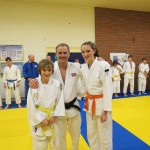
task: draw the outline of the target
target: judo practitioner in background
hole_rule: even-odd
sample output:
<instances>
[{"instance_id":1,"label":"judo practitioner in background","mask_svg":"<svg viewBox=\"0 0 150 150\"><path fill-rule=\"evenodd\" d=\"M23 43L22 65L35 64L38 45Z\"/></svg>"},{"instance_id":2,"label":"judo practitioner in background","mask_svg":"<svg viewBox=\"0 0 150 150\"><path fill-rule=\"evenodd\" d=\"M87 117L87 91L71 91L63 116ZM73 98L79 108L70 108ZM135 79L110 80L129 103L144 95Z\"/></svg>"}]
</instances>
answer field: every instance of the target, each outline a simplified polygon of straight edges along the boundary
<instances>
[{"instance_id":1,"label":"judo practitioner in background","mask_svg":"<svg viewBox=\"0 0 150 150\"><path fill-rule=\"evenodd\" d=\"M59 81L55 80L51 76L54 70L54 67L52 62L46 59L44 59L39 62L38 70L41 76L38 80L39 85L38 89L29 89L28 95L27 102L28 115L30 124L31 131L31 135L33 139L33 150L47 150L49 144L51 150L57 150L54 146L54 137L55 135L54 124L57 119L58 116L65 116L64 98L63 95L62 87Z\"/></svg>"},{"instance_id":2,"label":"judo practitioner in background","mask_svg":"<svg viewBox=\"0 0 150 150\"><path fill-rule=\"evenodd\" d=\"M82 65L81 70L82 73L85 86L87 92L86 95L85 107L86 111L87 127L87 131L88 139L90 147L91 150L112 150L112 113L111 115L112 107L112 88L113 90L112 83L112 77L111 73L110 66L106 61L99 61L96 57L98 52L96 47L94 43L93 43L89 41L84 43L81 46L81 51L82 55L85 60L86 63Z\"/></svg>"},{"instance_id":3,"label":"judo practitioner in background","mask_svg":"<svg viewBox=\"0 0 150 150\"><path fill-rule=\"evenodd\" d=\"M21 108L21 104L20 106L21 100L19 90L20 83L21 79L21 74L19 68L15 65L13 63L11 58L10 57L6 57L5 61L6 61L7 66L4 69L3 77L2 78L3 86L6 90L6 105L5 109L9 108L9 106L11 103L11 93L13 92L15 97L16 103L17 105L18 103L18 108Z\"/></svg>"},{"instance_id":4,"label":"judo practitioner in background","mask_svg":"<svg viewBox=\"0 0 150 150\"><path fill-rule=\"evenodd\" d=\"M68 61L70 54L70 49L68 45L64 43L63 43L56 45L56 55L58 59L58 61L54 63L54 72L52 76L53 78L57 80L62 84L62 88L64 93L64 97L66 113L66 116L61 118L59 117L58 116L55 125L55 145L57 150L66 150L66 138L67 130L68 130L72 140L72 150L78 150L79 146L80 129L81 123L80 110L77 98L77 96L83 97L82 92L84 95L84 89L80 87L81 85L79 81L78 83L78 80L80 76L80 65L73 63L68 62ZM35 80L30 81L30 87L34 88L38 87Z\"/></svg>"},{"instance_id":5,"label":"judo practitioner in background","mask_svg":"<svg viewBox=\"0 0 150 150\"><path fill-rule=\"evenodd\" d=\"M124 76L124 83L123 92L125 97L127 96L126 92L127 93L128 84L130 84L130 90L131 96L135 96L134 93L134 79L135 67L135 63L131 60L133 59L132 55L129 55L128 57L128 61L124 63L123 68L123 73L125 73Z\"/></svg>"},{"instance_id":6,"label":"judo practitioner in background","mask_svg":"<svg viewBox=\"0 0 150 150\"><path fill-rule=\"evenodd\" d=\"M142 63L140 63L139 67L138 82L138 87L139 95L141 95L141 93L143 94L147 94L145 93L147 80L149 69L149 65L147 63L147 59L146 58L142 58Z\"/></svg>"},{"instance_id":7,"label":"judo practitioner in background","mask_svg":"<svg viewBox=\"0 0 150 150\"><path fill-rule=\"evenodd\" d=\"M28 60L29 58L28 62L26 62L23 66L23 75L25 79L25 97L27 100L27 95L29 87L29 85L28 85L30 80L31 80L38 77L39 76L38 69L38 63L34 61L35 59L33 54L29 54L31 55L28 55Z\"/></svg>"},{"instance_id":8,"label":"judo practitioner in background","mask_svg":"<svg viewBox=\"0 0 150 150\"><path fill-rule=\"evenodd\" d=\"M113 61L113 66L111 68L112 73L113 87L113 92L115 97L119 97L118 94L119 92L120 94L120 81L121 79L120 74L124 73L123 72L123 69L122 68L118 63L117 61Z\"/></svg>"}]
</instances>

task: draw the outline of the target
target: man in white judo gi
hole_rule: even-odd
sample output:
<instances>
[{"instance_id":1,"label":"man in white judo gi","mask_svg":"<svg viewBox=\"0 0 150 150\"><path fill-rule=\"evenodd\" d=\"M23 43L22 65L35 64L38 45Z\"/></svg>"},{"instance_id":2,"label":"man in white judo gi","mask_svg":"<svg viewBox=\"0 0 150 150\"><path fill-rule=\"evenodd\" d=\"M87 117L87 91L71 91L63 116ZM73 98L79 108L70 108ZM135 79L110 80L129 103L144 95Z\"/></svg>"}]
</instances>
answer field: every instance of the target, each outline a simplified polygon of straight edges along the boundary
<instances>
[{"instance_id":1,"label":"man in white judo gi","mask_svg":"<svg viewBox=\"0 0 150 150\"><path fill-rule=\"evenodd\" d=\"M142 63L140 63L139 67L138 82L138 87L139 95L141 95L141 93L143 94L147 94L145 93L146 87L146 83L148 75L149 69L149 65L147 63L147 59L146 58L142 58Z\"/></svg>"},{"instance_id":2,"label":"man in white judo gi","mask_svg":"<svg viewBox=\"0 0 150 150\"><path fill-rule=\"evenodd\" d=\"M124 63L123 68L123 73L125 73L124 78L124 83L123 92L125 97L127 96L126 92L127 93L128 84L130 84L130 90L131 96L134 96L134 78L135 68L135 64L132 60L133 56L132 58L132 55L129 55L128 57L128 61Z\"/></svg>"},{"instance_id":3,"label":"man in white judo gi","mask_svg":"<svg viewBox=\"0 0 150 150\"><path fill-rule=\"evenodd\" d=\"M70 49L68 45L64 43L62 43L56 46L56 55L59 61L54 63L54 69L53 78L58 80L62 85L62 86L64 93L64 97L66 112L66 117L57 118L55 125L55 145L57 150L66 150L66 137L67 129L72 139L72 150L78 150L79 145L80 129L81 121L79 103L78 105L77 96L79 94L81 98L83 96L82 91L80 87L78 80L80 76L80 69L78 64L68 62L68 61L70 54ZM34 88L38 86L36 85L35 84L35 80L32 80L29 85ZM77 93L79 88L81 93Z\"/></svg>"},{"instance_id":4,"label":"man in white judo gi","mask_svg":"<svg viewBox=\"0 0 150 150\"><path fill-rule=\"evenodd\" d=\"M2 78L3 86L6 90L6 101L7 107L6 105L5 109L9 108L9 106L11 103L11 93L13 92L15 97L16 103L17 105L18 103L18 107L21 108L21 104L20 106L21 101L20 96L19 89L21 78L21 76L20 71L18 67L12 63L12 61L10 57L7 57L5 60L7 65L4 69L4 73Z\"/></svg>"}]
</instances>

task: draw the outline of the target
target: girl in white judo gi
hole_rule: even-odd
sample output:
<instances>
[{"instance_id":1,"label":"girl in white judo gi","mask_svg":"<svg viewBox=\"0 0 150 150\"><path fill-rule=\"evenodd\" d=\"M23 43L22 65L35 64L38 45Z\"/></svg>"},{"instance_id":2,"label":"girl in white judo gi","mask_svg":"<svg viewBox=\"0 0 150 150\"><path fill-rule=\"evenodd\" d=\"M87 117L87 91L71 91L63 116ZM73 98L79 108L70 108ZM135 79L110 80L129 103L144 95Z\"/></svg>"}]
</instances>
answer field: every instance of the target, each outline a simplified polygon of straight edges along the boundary
<instances>
[{"instance_id":1,"label":"girl in white judo gi","mask_svg":"<svg viewBox=\"0 0 150 150\"><path fill-rule=\"evenodd\" d=\"M135 68L135 64L132 60L133 56L131 55L128 56L128 61L124 63L123 68L123 73L125 73L124 78L124 83L123 92L125 97L127 96L126 92L127 93L128 84L130 84L130 90L131 96L135 96L134 93L134 78Z\"/></svg>"},{"instance_id":2,"label":"girl in white judo gi","mask_svg":"<svg viewBox=\"0 0 150 150\"><path fill-rule=\"evenodd\" d=\"M21 79L21 75L20 71L18 67L12 63L12 59L10 57L6 57L5 61L6 61L7 66L4 69L4 73L2 78L3 86L6 90L6 105L5 109L9 108L9 106L11 103L11 93L13 92L15 97L16 103L17 105L18 103L18 107L21 108L21 104L20 106L21 100L19 90L20 83Z\"/></svg>"},{"instance_id":3,"label":"girl in white judo gi","mask_svg":"<svg viewBox=\"0 0 150 150\"><path fill-rule=\"evenodd\" d=\"M139 67L138 82L138 87L139 95L141 95L141 93L143 94L147 94L145 93L146 87L146 82L148 75L149 69L149 65L147 63L147 59L146 58L142 58L142 63L140 63Z\"/></svg>"},{"instance_id":4,"label":"girl in white judo gi","mask_svg":"<svg viewBox=\"0 0 150 150\"><path fill-rule=\"evenodd\" d=\"M83 64L81 69L83 77L83 81L85 82L85 87L87 91L86 95L85 108L86 110L87 128L88 139L90 147L91 150L112 150L112 117L111 113L112 109L112 77L110 69L110 65L105 61L99 61L96 59L97 53L97 49L94 43L93 43L89 41L84 43L83 43L81 47L81 51L82 55L85 60L86 64Z\"/></svg>"},{"instance_id":5,"label":"girl in white judo gi","mask_svg":"<svg viewBox=\"0 0 150 150\"><path fill-rule=\"evenodd\" d=\"M115 97L119 97L118 94L119 92L120 94L120 82L121 78L120 75L123 71L121 66L117 64L119 63L117 61L113 61L113 66L111 68L112 73L113 87L113 92Z\"/></svg>"},{"instance_id":6,"label":"girl in white judo gi","mask_svg":"<svg viewBox=\"0 0 150 150\"><path fill-rule=\"evenodd\" d=\"M38 68L38 70L42 78L38 78L38 81L39 85L38 89L29 89L27 100L27 106L29 119L31 131L31 135L33 140L33 150L47 150L49 144L51 150L55 150L54 143L54 138L55 132L54 128L55 118L57 121L57 116L65 116L65 111L63 94L62 89L60 82L52 78L51 77L52 74L54 70L54 67L52 62L46 59L44 59L40 61Z\"/></svg>"}]
</instances>

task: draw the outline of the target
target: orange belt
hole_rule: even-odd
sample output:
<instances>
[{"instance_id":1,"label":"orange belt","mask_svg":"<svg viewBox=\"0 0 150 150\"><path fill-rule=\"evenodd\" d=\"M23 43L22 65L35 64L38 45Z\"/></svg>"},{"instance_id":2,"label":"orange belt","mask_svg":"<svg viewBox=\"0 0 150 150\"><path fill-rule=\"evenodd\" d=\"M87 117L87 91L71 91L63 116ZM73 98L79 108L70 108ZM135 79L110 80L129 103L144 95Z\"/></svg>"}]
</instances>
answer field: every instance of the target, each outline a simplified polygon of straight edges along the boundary
<instances>
[{"instance_id":1,"label":"orange belt","mask_svg":"<svg viewBox=\"0 0 150 150\"><path fill-rule=\"evenodd\" d=\"M95 99L103 98L103 94L97 95L92 95L87 92L86 98L85 101L85 108L88 112L89 106L88 99L93 100L92 103L92 117L95 113L96 106Z\"/></svg>"}]
</instances>

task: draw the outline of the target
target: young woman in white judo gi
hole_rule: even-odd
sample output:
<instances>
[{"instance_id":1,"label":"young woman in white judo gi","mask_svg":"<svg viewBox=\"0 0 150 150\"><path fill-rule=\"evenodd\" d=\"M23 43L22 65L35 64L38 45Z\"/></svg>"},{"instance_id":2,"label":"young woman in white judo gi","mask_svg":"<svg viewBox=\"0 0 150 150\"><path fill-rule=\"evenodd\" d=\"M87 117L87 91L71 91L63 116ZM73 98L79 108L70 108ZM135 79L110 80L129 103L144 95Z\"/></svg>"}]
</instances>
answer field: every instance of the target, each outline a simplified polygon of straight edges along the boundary
<instances>
[{"instance_id":1,"label":"young woman in white judo gi","mask_svg":"<svg viewBox=\"0 0 150 150\"><path fill-rule=\"evenodd\" d=\"M142 63L140 63L139 67L138 82L138 87L139 95L143 94L147 94L145 93L147 80L149 69L149 65L147 63L147 59L146 58L142 58Z\"/></svg>"},{"instance_id":2,"label":"young woman in white judo gi","mask_svg":"<svg viewBox=\"0 0 150 150\"><path fill-rule=\"evenodd\" d=\"M113 92L115 97L119 97L118 94L119 92L120 94L120 81L121 79L120 74L124 73L123 72L123 69L122 68L118 63L117 61L113 61L113 66L111 68L112 73L113 87Z\"/></svg>"},{"instance_id":3,"label":"young woman in white judo gi","mask_svg":"<svg viewBox=\"0 0 150 150\"><path fill-rule=\"evenodd\" d=\"M42 78L38 78L38 81L39 85L38 89L32 89L30 88L28 93L27 102L28 115L30 124L31 134L33 141L33 150L47 150L49 144L51 150L57 150L54 146L54 138L55 134L54 125L53 125L57 119L58 116L65 116L65 113L64 100L62 88L60 82L56 80L51 77L52 73L53 73L54 67L52 62L46 59L44 59L40 61L38 68L38 70Z\"/></svg>"},{"instance_id":4,"label":"young woman in white judo gi","mask_svg":"<svg viewBox=\"0 0 150 150\"><path fill-rule=\"evenodd\" d=\"M113 90L112 83L112 77L110 69L110 65L105 61L98 61L96 57L97 55L97 49L94 43L93 43L89 41L84 43L81 46L81 51L82 55L85 60L86 64L83 64L81 70L83 76L83 80L85 83L85 87L87 91L86 96L85 107L86 111L87 127L87 131L88 139L90 147L91 150L112 150L112 117L111 113L112 109L112 88Z\"/></svg>"},{"instance_id":5,"label":"young woman in white judo gi","mask_svg":"<svg viewBox=\"0 0 150 150\"><path fill-rule=\"evenodd\" d=\"M4 69L4 73L2 78L3 86L6 90L6 105L5 109L9 108L9 106L11 103L11 93L13 92L15 97L16 103L17 105L18 103L18 107L21 108L21 104L20 106L21 100L19 90L20 83L21 79L21 75L20 71L18 67L12 63L12 59L9 57L8 56L5 60L7 65Z\"/></svg>"},{"instance_id":6,"label":"young woman in white judo gi","mask_svg":"<svg viewBox=\"0 0 150 150\"><path fill-rule=\"evenodd\" d=\"M72 150L78 150L79 146L79 142L80 132L81 121L80 110L77 98L77 96L83 97L85 92L81 92L85 90L81 88L80 82L78 82L79 79L81 74L80 73L80 68L78 64L69 62L68 61L70 54L70 49L68 45L64 43L63 43L56 45L56 55L58 59L58 61L54 63L54 72L52 76L55 79L59 81L62 85L62 87L64 94L65 109L66 115L65 117L57 117L57 119L55 123L55 145L57 150L66 150L66 139L67 129L72 139ZM35 80L31 80L30 85L33 89L37 87L37 85L35 85Z\"/></svg>"},{"instance_id":7,"label":"young woman in white judo gi","mask_svg":"<svg viewBox=\"0 0 150 150\"><path fill-rule=\"evenodd\" d=\"M132 60L133 56L131 55L128 56L128 61L124 63L123 68L123 73L125 73L124 78L124 83L123 92L125 97L127 96L126 92L127 93L128 84L130 84L130 90L131 96L134 96L134 78L135 68L135 64Z\"/></svg>"}]
</instances>

